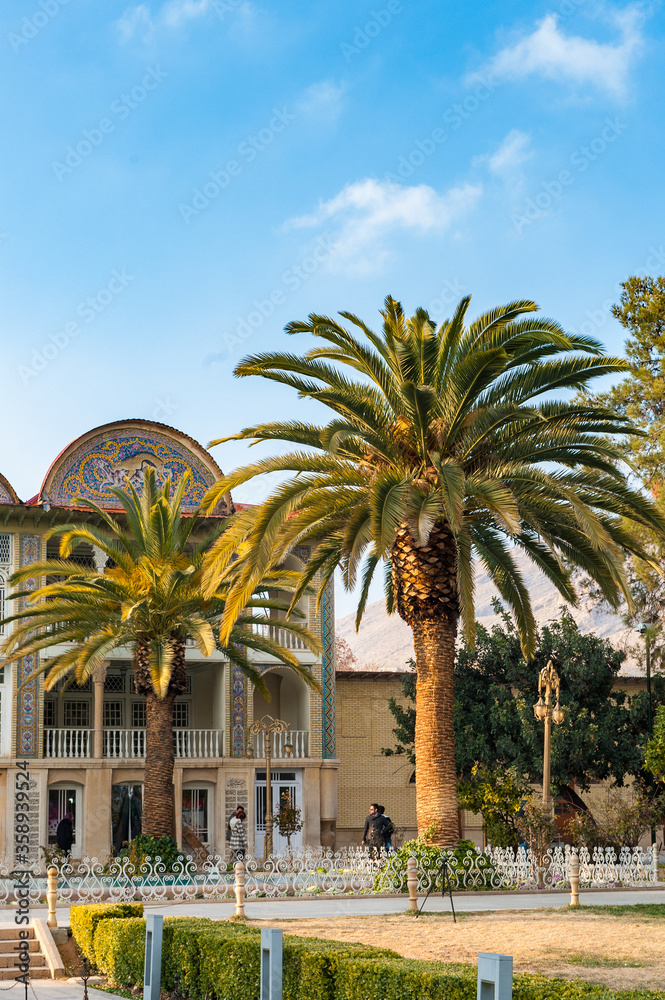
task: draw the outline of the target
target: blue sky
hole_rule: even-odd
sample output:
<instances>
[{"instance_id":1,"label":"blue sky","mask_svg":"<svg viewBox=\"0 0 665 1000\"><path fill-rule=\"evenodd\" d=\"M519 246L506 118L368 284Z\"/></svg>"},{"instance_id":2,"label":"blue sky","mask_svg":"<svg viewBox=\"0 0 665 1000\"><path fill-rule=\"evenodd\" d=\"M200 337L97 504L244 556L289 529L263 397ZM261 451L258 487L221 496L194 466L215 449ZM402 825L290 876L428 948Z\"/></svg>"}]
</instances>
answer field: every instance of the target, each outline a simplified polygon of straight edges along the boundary
<instances>
[{"instance_id":1,"label":"blue sky","mask_svg":"<svg viewBox=\"0 0 665 1000\"><path fill-rule=\"evenodd\" d=\"M5 150L0 214L3 422L0 468L24 499L35 493L52 458L74 437L106 421L139 416L171 423L204 442L264 418L301 414L303 406L284 388L233 378L233 365L246 353L295 344L281 333L286 321L348 308L372 323L387 292L402 300L408 312L423 304L442 320L462 294L473 293L472 313L513 298L531 298L571 329L592 333L620 353L624 333L608 313L621 281L635 272L662 273L665 266L663 222L663 26L661 6L572 0L454 5L432 1L265 3L255 0L160 0L130 5L101 0L4 0L0 22L1 124ZM217 461L228 470L246 459L245 445L231 444L215 450ZM237 499L256 500L261 490L249 487Z\"/></svg>"}]
</instances>

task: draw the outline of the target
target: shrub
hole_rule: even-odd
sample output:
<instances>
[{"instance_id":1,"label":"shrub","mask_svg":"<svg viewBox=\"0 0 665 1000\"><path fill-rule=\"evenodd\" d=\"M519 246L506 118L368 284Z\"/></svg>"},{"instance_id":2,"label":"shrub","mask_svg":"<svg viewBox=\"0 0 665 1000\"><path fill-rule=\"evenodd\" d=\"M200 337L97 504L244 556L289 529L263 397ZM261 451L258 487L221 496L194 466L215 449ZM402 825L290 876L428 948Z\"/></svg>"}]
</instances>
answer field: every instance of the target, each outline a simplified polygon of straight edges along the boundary
<instances>
[{"instance_id":1,"label":"shrub","mask_svg":"<svg viewBox=\"0 0 665 1000\"><path fill-rule=\"evenodd\" d=\"M145 920L137 917L129 919L107 920L100 922L97 926L94 937L95 962L99 971L104 973L116 985L133 985L143 982L145 947Z\"/></svg>"},{"instance_id":2,"label":"shrub","mask_svg":"<svg viewBox=\"0 0 665 1000\"><path fill-rule=\"evenodd\" d=\"M284 935L283 1000L416 1000L476 1000L477 971L473 966L407 960L390 951L361 945ZM257 929L224 921L182 917L164 919L161 989L172 990L175 973L180 975L183 995L200 1000L207 994L218 1000L257 1000L260 975L260 933ZM136 918L98 921L94 941L100 968L117 984L130 987L142 983L145 921ZM540 975L517 974L514 978L514 1000L665 1000L665 991L617 991L579 981L565 981Z\"/></svg>"},{"instance_id":3,"label":"shrub","mask_svg":"<svg viewBox=\"0 0 665 1000\"><path fill-rule=\"evenodd\" d=\"M157 837L146 834L139 834L130 843L125 843L117 856L117 860L128 858L134 866L135 874L140 874L140 867L148 856L154 862L158 856L167 873L172 873L176 867L179 871L181 865L190 861L178 848L176 840L167 834Z\"/></svg>"},{"instance_id":4,"label":"shrub","mask_svg":"<svg viewBox=\"0 0 665 1000\"><path fill-rule=\"evenodd\" d=\"M97 964L94 949L94 935L99 922L111 918L126 918L143 916L143 905L139 903L118 903L116 904L98 904L76 905L72 906L70 912L70 924L72 932L80 950L91 963Z\"/></svg>"},{"instance_id":5,"label":"shrub","mask_svg":"<svg viewBox=\"0 0 665 1000\"><path fill-rule=\"evenodd\" d=\"M453 889L472 888L492 888L492 876L495 871L495 866L487 855L479 853L472 841L462 839L453 852L431 844L421 837L407 842L396 852L391 854L386 864L376 877L374 887L377 892L407 893L407 862L412 855L416 858L419 872L430 872L432 876L432 888L441 887L439 875L442 856L445 852L449 864L448 871ZM478 873L477 882L464 886L464 875L466 871ZM469 857L473 860L473 868L468 865Z\"/></svg>"},{"instance_id":6,"label":"shrub","mask_svg":"<svg viewBox=\"0 0 665 1000\"><path fill-rule=\"evenodd\" d=\"M619 791L614 789L608 790L604 804L595 808L594 814L581 810L575 813L567 823L566 832L576 843L587 847L591 850L596 847L613 847L618 853L623 846L632 847L639 843L641 836L651 827L660 823L665 812L665 796L661 795L650 798L644 789L638 787L633 793L632 801L628 801Z\"/></svg>"}]
</instances>

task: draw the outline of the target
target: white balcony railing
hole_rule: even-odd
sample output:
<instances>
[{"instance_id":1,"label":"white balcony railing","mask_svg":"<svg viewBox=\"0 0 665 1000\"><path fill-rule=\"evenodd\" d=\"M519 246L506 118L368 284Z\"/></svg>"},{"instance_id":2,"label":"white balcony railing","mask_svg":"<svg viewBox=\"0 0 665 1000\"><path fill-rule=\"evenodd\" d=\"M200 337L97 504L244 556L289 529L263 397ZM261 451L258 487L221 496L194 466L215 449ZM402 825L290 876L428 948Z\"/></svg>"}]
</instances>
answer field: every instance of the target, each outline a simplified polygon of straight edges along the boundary
<instances>
[{"instance_id":1,"label":"white balcony railing","mask_svg":"<svg viewBox=\"0 0 665 1000\"><path fill-rule=\"evenodd\" d=\"M204 730L174 729L173 733L174 739L174 752L176 758L212 758L224 756L224 734L222 730Z\"/></svg>"},{"instance_id":2,"label":"white balcony railing","mask_svg":"<svg viewBox=\"0 0 665 1000\"><path fill-rule=\"evenodd\" d=\"M309 756L309 731L295 731L291 730L288 734L284 733L271 733L271 754L274 759L304 758ZM253 752L255 759L265 759L265 733L259 733L254 737ZM291 744L292 752L288 755L285 749L286 744Z\"/></svg>"},{"instance_id":3,"label":"white balcony railing","mask_svg":"<svg viewBox=\"0 0 665 1000\"><path fill-rule=\"evenodd\" d=\"M173 729L174 754L176 758L214 758L223 756L224 745L223 730L205 730ZM133 729L129 730L104 730L104 757L123 758L129 759L145 757L146 737L146 729Z\"/></svg>"},{"instance_id":4,"label":"white balcony railing","mask_svg":"<svg viewBox=\"0 0 665 1000\"><path fill-rule=\"evenodd\" d=\"M137 759L145 757L146 735L145 729L136 729L127 730L105 729L103 735L103 757L108 758Z\"/></svg>"},{"instance_id":5,"label":"white balcony railing","mask_svg":"<svg viewBox=\"0 0 665 1000\"><path fill-rule=\"evenodd\" d=\"M70 728L52 729L44 729L44 758L87 758L92 756L93 742L93 732L88 729Z\"/></svg>"},{"instance_id":6,"label":"white balcony railing","mask_svg":"<svg viewBox=\"0 0 665 1000\"><path fill-rule=\"evenodd\" d=\"M255 634L263 636L277 643L285 649L294 650L306 650L307 646L301 637L280 626L269 624L264 625L256 624L251 627Z\"/></svg>"}]
</instances>

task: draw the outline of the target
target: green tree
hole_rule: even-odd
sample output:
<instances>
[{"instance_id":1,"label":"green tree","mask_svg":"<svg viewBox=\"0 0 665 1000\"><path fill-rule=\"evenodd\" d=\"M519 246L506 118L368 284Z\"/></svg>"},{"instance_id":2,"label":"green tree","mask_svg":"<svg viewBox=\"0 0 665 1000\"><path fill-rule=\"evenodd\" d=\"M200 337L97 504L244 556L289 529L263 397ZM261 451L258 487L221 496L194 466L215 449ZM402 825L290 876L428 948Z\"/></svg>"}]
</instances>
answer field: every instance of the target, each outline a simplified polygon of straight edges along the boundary
<instances>
[{"instance_id":1,"label":"green tree","mask_svg":"<svg viewBox=\"0 0 665 1000\"><path fill-rule=\"evenodd\" d=\"M613 410L623 418L631 420L644 434L627 436L622 445L622 455L653 496L661 510L665 501L665 277L634 277L623 282L620 300L611 311L628 333L625 348L629 366L626 377L606 391L594 394L587 390L580 396L580 401ZM661 669L665 657L665 637L662 626L665 615L665 580L659 571L665 564L665 544L661 536L642 526L635 531L643 546L653 556L651 565L633 557L626 560L626 571L632 598L632 607L624 607L623 614L627 624L634 627L651 622L650 639L652 663ZM604 596L591 584L588 588L596 603L604 604ZM630 651L640 659L644 660L644 643L639 643Z\"/></svg>"},{"instance_id":2,"label":"green tree","mask_svg":"<svg viewBox=\"0 0 665 1000\"><path fill-rule=\"evenodd\" d=\"M457 652L455 671L455 726L457 772L461 779L471 778L475 764L490 770L514 768L531 782L542 782L544 726L533 715L539 669L554 655L561 680L561 702L565 712L565 721L552 729L552 784L557 788L574 783L586 790L592 780L610 779L620 786L630 777L642 775L647 727L647 701L645 691L630 698L621 690L614 690L624 654L593 634L582 634L565 608L559 618L540 628L536 655L530 663L524 658L514 624L507 615L490 632L479 625L475 649L464 644ZM396 749L387 748L384 753L406 754L412 761L414 741L413 675L406 675L403 684L407 703L404 707L391 698L390 707L395 720ZM665 702L665 680L654 678L655 700Z\"/></svg>"},{"instance_id":3,"label":"green tree","mask_svg":"<svg viewBox=\"0 0 665 1000\"><path fill-rule=\"evenodd\" d=\"M230 535L218 545L210 567L211 586L229 567L238 545L248 555L226 602L226 630L268 565L304 541L320 543L303 575L302 588L318 575L320 596L338 565L349 590L361 576L360 621L374 572L382 561L387 565L387 602L412 628L417 666L416 775L418 830L436 826L438 843L453 847L458 839L453 706L453 666L459 620L470 644L475 634L473 566L476 555L515 614L524 655L532 656L536 643L536 627L527 589L511 553L514 545L526 551L569 602L577 599L564 558L587 572L614 606L626 592L622 550L642 553L621 518L663 531L665 521L648 498L630 488L617 466L618 451L610 438L632 431L629 422L606 409L563 401L563 390L587 386L596 377L626 370L626 362L605 356L598 341L566 332L556 322L528 315L538 310L533 302L519 301L491 310L466 326L467 297L438 329L423 309L407 320L398 302L387 298L381 333L375 333L356 315L341 313L348 327L318 314L287 326L288 334L305 334L320 342L303 355L275 352L246 358L235 370L241 376L258 375L288 386L334 413L328 424L282 421L248 427L232 438L292 443L296 450L257 462L222 478L206 497L212 506L225 491L266 473L292 473L258 508L240 514Z\"/></svg>"},{"instance_id":4,"label":"green tree","mask_svg":"<svg viewBox=\"0 0 665 1000\"><path fill-rule=\"evenodd\" d=\"M665 782L665 706L661 705L657 709L652 738L647 742L645 750L645 768L657 782Z\"/></svg>"},{"instance_id":5,"label":"green tree","mask_svg":"<svg viewBox=\"0 0 665 1000\"><path fill-rule=\"evenodd\" d=\"M226 528L222 521L211 530L196 513L186 517L180 512L187 476L172 492L169 480L160 489L152 470L148 469L141 496L132 488L111 490L122 507L122 517L115 517L89 500L81 501L96 521L55 527L48 536L60 535L60 559L36 563L13 574L11 583L18 586L34 575L55 579L33 591L16 590L11 597L28 605L3 621L15 625L2 645L3 665L32 653L44 653L39 670L46 673L45 686L50 691L61 678L70 678L82 685L115 649L128 648L133 652L135 690L146 697L146 745L143 834L157 836L174 834L173 772L173 707L175 697L186 690L185 642L190 638L204 657L218 649L265 693L265 683L247 656L250 649L274 656L298 673L309 685L314 683L308 670L300 665L295 655L264 634L270 611L286 610L289 603L268 598L268 587L283 589L293 583L288 573L269 575L235 617L228 638L222 645L217 637L229 581L204 597L202 582L204 556ZM97 546L107 557L107 569L102 573L82 567L67 558L81 541ZM319 645L302 624L285 621L280 626L301 636L314 649ZM63 652L51 656L49 648L57 644L65 647Z\"/></svg>"},{"instance_id":6,"label":"green tree","mask_svg":"<svg viewBox=\"0 0 665 1000\"><path fill-rule=\"evenodd\" d=\"M485 840L495 846L517 848L519 841L518 816L524 801L531 796L532 790L524 776L514 767L491 767L476 762L472 767L470 776L461 780L458 785L459 807L482 815Z\"/></svg>"}]
</instances>

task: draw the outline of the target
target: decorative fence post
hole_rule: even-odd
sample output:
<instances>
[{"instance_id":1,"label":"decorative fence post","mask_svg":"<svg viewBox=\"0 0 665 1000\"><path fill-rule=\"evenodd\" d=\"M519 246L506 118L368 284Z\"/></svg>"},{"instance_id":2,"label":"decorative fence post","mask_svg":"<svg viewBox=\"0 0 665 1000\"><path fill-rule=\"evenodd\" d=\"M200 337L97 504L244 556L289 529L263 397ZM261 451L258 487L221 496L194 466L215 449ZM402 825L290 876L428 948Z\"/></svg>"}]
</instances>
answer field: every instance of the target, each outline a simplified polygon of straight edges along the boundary
<instances>
[{"instance_id":1,"label":"decorative fence post","mask_svg":"<svg viewBox=\"0 0 665 1000\"><path fill-rule=\"evenodd\" d=\"M418 906L417 901L417 890L418 882L417 861L415 857L410 857L407 861L407 885L409 896L409 911L417 911Z\"/></svg>"},{"instance_id":2,"label":"decorative fence post","mask_svg":"<svg viewBox=\"0 0 665 1000\"><path fill-rule=\"evenodd\" d=\"M57 927L56 909L58 876L58 870L56 866L52 865L47 869L47 896L48 910L47 927Z\"/></svg>"},{"instance_id":3,"label":"decorative fence post","mask_svg":"<svg viewBox=\"0 0 665 1000\"><path fill-rule=\"evenodd\" d=\"M512 956L493 953L479 953L478 960L477 1000L511 1000L512 994L513 960Z\"/></svg>"},{"instance_id":4,"label":"decorative fence post","mask_svg":"<svg viewBox=\"0 0 665 1000\"><path fill-rule=\"evenodd\" d=\"M236 904L235 917L239 919L245 919L245 909L244 905L245 891L245 864L239 860L235 865L234 869L235 873L235 881L234 888L236 899Z\"/></svg>"},{"instance_id":5,"label":"decorative fence post","mask_svg":"<svg viewBox=\"0 0 665 1000\"><path fill-rule=\"evenodd\" d=\"M571 889L570 907L579 907L579 892L580 862L579 855L574 848L569 857L569 873Z\"/></svg>"},{"instance_id":6,"label":"decorative fence post","mask_svg":"<svg viewBox=\"0 0 665 1000\"><path fill-rule=\"evenodd\" d=\"M261 973L260 1000L282 1000L282 974L283 952L283 938L281 929L261 928Z\"/></svg>"},{"instance_id":7,"label":"decorative fence post","mask_svg":"<svg viewBox=\"0 0 665 1000\"><path fill-rule=\"evenodd\" d=\"M654 843L651 848L652 852L651 865L651 880L656 884L659 880L658 866L659 862L659 854L657 846Z\"/></svg>"},{"instance_id":8,"label":"decorative fence post","mask_svg":"<svg viewBox=\"0 0 665 1000\"><path fill-rule=\"evenodd\" d=\"M143 1000L160 1000L163 923L163 916L149 913L146 918L146 931L144 969L144 979Z\"/></svg>"}]
</instances>

